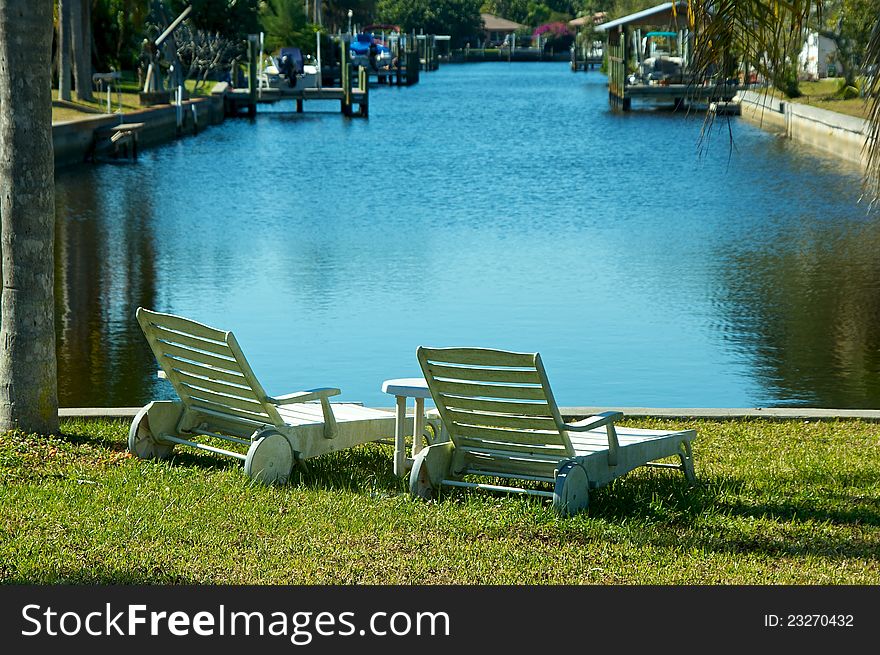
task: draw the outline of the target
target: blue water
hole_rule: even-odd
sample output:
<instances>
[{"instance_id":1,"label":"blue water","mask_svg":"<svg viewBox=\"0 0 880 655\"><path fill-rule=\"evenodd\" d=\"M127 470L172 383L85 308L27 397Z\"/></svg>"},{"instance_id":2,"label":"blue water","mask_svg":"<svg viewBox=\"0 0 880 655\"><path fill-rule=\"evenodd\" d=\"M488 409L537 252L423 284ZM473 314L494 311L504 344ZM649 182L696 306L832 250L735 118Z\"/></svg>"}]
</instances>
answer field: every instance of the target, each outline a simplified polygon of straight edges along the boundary
<instances>
[{"instance_id":1,"label":"blue water","mask_svg":"<svg viewBox=\"0 0 880 655\"><path fill-rule=\"evenodd\" d=\"M308 105L326 111L296 115L292 103L262 107L255 119L232 119L201 134L144 152L136 165L90 167L58 174L58 290L60 393L63 405L136 405L175 394L168 384L155 379L156 365L133 317L137 305L175 313L234 332L269 394L323 386L341 386L343 399L384 407L393 402L379 390L383 379L419 375L416 347L464 345L540 352L560 405L716 407L773 406L878 407L880 399L880 227L859 202L859 171L733 118L731 147L726 122L700 141L702 116L643 109L624 114L609 111L605 78L596 72L572 74L564 63L446 65L413 87L373 89L369 120L344 119L335 103Z\"/></svg>"}]
</instances>

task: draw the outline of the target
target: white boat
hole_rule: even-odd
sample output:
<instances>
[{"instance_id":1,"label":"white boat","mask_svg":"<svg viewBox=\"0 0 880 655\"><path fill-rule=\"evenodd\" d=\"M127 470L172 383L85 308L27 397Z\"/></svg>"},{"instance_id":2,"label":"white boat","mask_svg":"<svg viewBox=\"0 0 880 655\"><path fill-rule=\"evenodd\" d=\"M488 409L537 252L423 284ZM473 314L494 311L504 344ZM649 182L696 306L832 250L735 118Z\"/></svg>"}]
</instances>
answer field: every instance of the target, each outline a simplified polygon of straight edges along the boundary
<instances>
[{"instance_id":1,"label":"white boat","mask_svg":"<svg viewBox=\"0 0 880 655\"><path fill-rule=\"evenodd\" d=\"M260 74L260 88L283 89L319 88L320 84L320 68L318 63L308 54L304 60L301 50L296 47L283 47L276 57L269 57L269 61Z\"/></svg>"}]
</instances>

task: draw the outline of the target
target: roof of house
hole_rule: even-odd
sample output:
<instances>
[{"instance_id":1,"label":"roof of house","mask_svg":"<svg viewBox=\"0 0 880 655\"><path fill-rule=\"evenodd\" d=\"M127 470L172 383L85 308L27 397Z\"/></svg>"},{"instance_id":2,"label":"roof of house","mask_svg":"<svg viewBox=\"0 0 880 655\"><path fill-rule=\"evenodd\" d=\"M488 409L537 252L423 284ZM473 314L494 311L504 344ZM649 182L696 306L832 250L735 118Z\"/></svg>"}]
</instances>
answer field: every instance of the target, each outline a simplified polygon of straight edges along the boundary
<instances>
[{"instance_id":1,"label":"roof of house","mask_svg":"<svg viewBox=\"0 0 880 655\"><path fill-rule=\"evenodd\" d=\"M520 29L526 26L519 23L512 21L487 13L480 13L485 30L490 31L512 31Z\"/></svg>"},{"instance_id":2,"label":"roof of house","mask_svg":"<svg viewBox=\"0 0 880 655\"><path fill-rule=\"evenodd\" d=\"M682 0L677 2L667 2L648 9L609 21L597 26L596 29L606 31L612 28L624 25L660 25L668 23L677 18L683 22L687 22L687 2Z\"/></svg>"}]
</instances>

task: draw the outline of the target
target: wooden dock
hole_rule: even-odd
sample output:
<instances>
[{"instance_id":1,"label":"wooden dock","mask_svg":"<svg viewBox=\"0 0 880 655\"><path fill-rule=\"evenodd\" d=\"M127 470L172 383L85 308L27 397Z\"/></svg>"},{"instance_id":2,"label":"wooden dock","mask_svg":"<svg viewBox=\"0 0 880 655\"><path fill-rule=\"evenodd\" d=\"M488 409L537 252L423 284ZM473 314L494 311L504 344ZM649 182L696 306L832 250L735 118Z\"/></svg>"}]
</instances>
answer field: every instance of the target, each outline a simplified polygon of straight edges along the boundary
<instances>
[{"instance_id":1,"label":"wooden dock","mask_svg":"<svg viewBox=\"0 0 880 655\"><path fill-rule=\"evenodd\" d=\"M237 89L225 91L225 101L227 105L227 113L234 114L246 111L250 114L255 113L256 104L269 104L284 100L292 100L296 102L296 113L303 113L305 101L315 100L336 101L340 102L340 111L346 115L367 117L368 113L369 101L369 89L350 89L348 95L343 87L303 88L281 88L264 88L253 94L247 89ZM354 106L358 106L357 112L352 111Z\"/></svg>"},{"instance_id":2,"label":"wooden dock","mask_svg":"<svg viewBox=\"0 0 880 655\"><path fill-rule=\"evenodd\" d=\"M675 108L682 108L696 104L701 104L719 101L729 103L736 94L738 89L737 85L733 84L644 84L631 84L625 83L621 86L616 86L613 92L609 87L609 100L614 107L626 111L631 110L631 104L634 99L658 101L666 101Z\"/></svg>"},{"instance_id":3,"label":"wooden dock","mask_svg":"<svg viewBox=\"0 0 880 655\"><path fill-rule=\"evenodd\" d=\"M603 56L598 56L578 57L573 53L571 63L571 68L572 72L584 71L585 72L591 70L600 68L603 61Z\"/></svg>"},{"instance_id":4,"label":"wooden dock","mask_svg":"<svg viewBox=\"0 0 880 655\"><path fill-rule=\"evenodd\" d=\"M666 53L667 61L675 61L673 72L661 72L657 78L644 72L632 73L633 70L639 70L644 61L644 53L635 48L635 43L642 43L642 30L662 29L669 30L676 25L677 13L687 11L687 3L680 1L662 5L601 24L596 28L606 33L604 51L607 55L609 101L614 109L630 111L633 99L646 99L654 102L665 101L677 108L695 104L709 104L713 102L729 103L739 90L737 84L721 80L694 77L690 72L695 34L684 28L663 33L675 36L675 50Z\"/></svg>"},{"instance_id":5,"label":"wooden dock","mask_svg":"<svg viewBox=\"0 0 880 655\"><path fill-rule=\"evenodd\" d=\"M437 61L433 40L413 34L407 44L397 39L393 66L379 71L371 71L362 66L355 67L351 61L348 41L342 37L337 40L339 47L339 62L329 67L338 71L338 86L298 87L281 86L269 88L260 87L257 78L257 40L255 36L249 38L248 87L233 89L226 83L217 83L211 95L223 95L226 115L235 115L245 111L251 116L255 115L257 104L274 103L283 100L294 100L297 113L304 112L306 100L339 101L341 113L347 116L368 117L371 77L378 84L409 86L417 83L424 68L421 57L427 56L430 63Z\"/></svg>"}]
</instances>

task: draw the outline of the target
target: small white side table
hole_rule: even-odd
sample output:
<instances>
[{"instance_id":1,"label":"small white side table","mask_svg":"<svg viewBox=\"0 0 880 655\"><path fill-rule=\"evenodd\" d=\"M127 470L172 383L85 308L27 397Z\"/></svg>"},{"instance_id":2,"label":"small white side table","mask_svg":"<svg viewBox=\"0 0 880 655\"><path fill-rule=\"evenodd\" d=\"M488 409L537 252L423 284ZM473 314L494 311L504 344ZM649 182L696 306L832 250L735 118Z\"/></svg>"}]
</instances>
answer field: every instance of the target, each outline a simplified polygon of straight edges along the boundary
<instances>
[{"instance_id":1,"label":"small white side table","mask_svg":"<svg viewBox=\"0 0 880 655\"><path fill-rule=\"evenodd\" d=\"M403 477L412 466L413 459L423 448L422 438L426 420L424 408L425 399L432 397L426 382L423 378L400 378L383 381L382 392L396 396L395 450L394 455L394 474ZM412 458L406 457L405 440L407 398L415 398L413 429Z\"/></svg>"}]
</instances>

